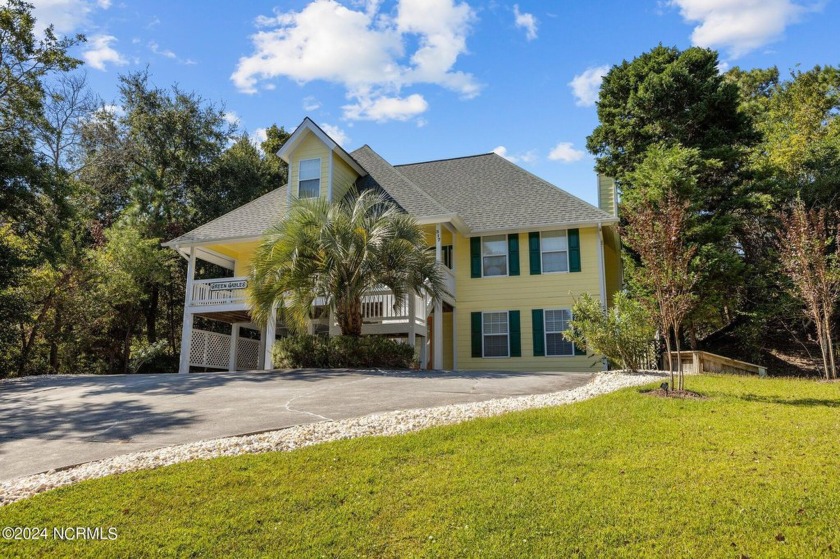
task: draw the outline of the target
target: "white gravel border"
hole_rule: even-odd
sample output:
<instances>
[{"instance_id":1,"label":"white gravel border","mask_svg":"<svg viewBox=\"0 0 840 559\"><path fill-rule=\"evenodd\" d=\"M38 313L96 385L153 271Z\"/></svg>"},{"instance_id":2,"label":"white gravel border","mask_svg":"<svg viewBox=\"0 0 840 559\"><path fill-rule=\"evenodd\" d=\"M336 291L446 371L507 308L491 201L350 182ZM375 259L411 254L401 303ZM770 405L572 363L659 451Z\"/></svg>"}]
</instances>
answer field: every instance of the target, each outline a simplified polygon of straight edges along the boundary
<instances>
[{"instance_id":1,"label":"white gravel border","mask_svg":"<svg viewBox=\"0 0 840 559\"><path fill-rule=\"evenodd\" d=\"M122 455L66 468L18 478L0 483L0 506L24 499L45 491L86 480L100 478L108 475L155 468L187 461L245 454L292 450L324 442L368 436L382 436L395 435L437 426L454 424L477 418L494 416L514 411L562 405L585 400L624 388L643 385L658 381L668 375L655 371L644 371L639 373L615 372L598 373L585 386L553 393L512 397L422 409L400 410L335 421L326 421L308 424L257 434L209 440Z\"/></svg>"}]
</instances>

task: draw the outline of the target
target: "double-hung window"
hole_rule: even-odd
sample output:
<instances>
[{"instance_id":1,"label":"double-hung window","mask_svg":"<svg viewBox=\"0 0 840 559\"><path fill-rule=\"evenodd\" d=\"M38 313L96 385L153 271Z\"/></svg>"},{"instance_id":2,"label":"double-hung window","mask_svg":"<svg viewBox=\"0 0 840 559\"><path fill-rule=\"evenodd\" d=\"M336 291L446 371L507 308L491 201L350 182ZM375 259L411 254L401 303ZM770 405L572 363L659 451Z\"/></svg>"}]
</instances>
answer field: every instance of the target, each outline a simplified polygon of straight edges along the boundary
<instances>
[{"instance_id":1,"label":"double-hung window","mask_svg":"<svg viewBox=\"0 0 840 559\"><path fill-rule=\"evenodd\" d=\"M320 184L321 164L320 159L310 159L308 160L301 160L299 164L299 179L298 198L312 198L320 196Z\"/></svg>"},{"instance_id":2,"label":"double-hung window","mask_svg":"<svg viewBox=\"0 0 840 559\"><path fill-rule=\"evenodd\" d=\"M508 241L506 235L499 235L495 236L481 237L482 253L482 277L503 276L508 275Z\"/></svg>"},{"instance_id":3,"label":"double-hung window","mask_svg":"<svg viewBox=\"0 0 840 559\"><path fill-rule=\"evenodd\" d=\"M482 316L482 327L483 357L510 357L509 315L505 310L500 312L485 312Z\"/></svg>"},{"instance_id":4,"label":"double-hung window","mask_svg":"<svg viewBox=\"0 0 840 559\"><path fill-rule=\"evenodd\" d=\"M568 309L544 310L545 356L569 356L574 355L574 345L563 336L562 332L568 328L568 324L571 319L571 311Z\"/></svg>"},{"instance_id":5,"label":"double-hung window","mask_svg":"<svg viewBox=\"0 0 840 559\"><path fill-rule=\"evenodd\" d=\"M540 244L543 273L558 272L569 272L568 246L567 231L547 231L540 234Z\"/></svg>"}]
</instances>

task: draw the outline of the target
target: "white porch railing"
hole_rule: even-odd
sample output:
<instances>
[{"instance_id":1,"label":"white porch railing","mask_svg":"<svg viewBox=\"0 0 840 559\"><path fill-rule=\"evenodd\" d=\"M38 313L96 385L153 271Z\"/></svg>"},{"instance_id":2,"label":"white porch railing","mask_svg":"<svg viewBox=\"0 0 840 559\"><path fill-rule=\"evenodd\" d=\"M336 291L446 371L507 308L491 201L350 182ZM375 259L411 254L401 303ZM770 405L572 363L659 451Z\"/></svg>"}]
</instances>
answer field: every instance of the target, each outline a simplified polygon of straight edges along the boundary
<instances>
[{"instance_id":1,"label":"white porch railing","mask_svg":"<svg viewBox=\"0 0 840 559\"><path fill-rule=\"evenodd\" d=\"M456 285L454 272L449 268L442 264L440 266L444 273L445 284L446 288L454 302L456 295L455 289Z\"/></svg>"},{"instance_id":2,"label":"white porch railing","mask_svg":"<svg viewBox=\"0 0 840 559\"><path fill-rule=\"evenodd\" d=\"M194 280L191 303L192 306L210 306L232 304L244 304L246 300L245 288L248 280L246 277L234 277L230 278L226 278L203 280Z\"/></svg>"},{"instance_id":3,"label":"white porch railing","mask_svg":"<svg viewBox=\"0 0 840 559\"><path fill-rule=\"evenodd\" d=\"M398 301L390 290L383 288L371 292L362 298L362 313L363 321L369 323L400 323L409 321L411 317L408 296ZM413 315L416 323L424 325L426 321L426 304L422 297L416 296L414 300L414 311Z\"/></svg>"}]
</instances>

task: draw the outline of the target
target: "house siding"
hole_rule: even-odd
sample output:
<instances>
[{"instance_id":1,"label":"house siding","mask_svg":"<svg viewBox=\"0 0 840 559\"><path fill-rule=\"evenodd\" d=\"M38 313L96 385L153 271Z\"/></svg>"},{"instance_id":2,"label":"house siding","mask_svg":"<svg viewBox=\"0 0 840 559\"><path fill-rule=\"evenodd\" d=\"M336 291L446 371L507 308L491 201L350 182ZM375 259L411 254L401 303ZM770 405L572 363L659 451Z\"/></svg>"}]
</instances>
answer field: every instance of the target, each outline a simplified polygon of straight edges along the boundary
<instances>
[{"instance_id":1,"label":"house siding","mask_svg":"<svg viewBox=\"0 0 840 559\"><path fill-rule=\"evenodd\" d=\"M299 165L300 161L319 158L321 167L320 186L320 196L326 197L328 192L329 166L331 152L323 142L312 133L308 133L296 148L289 161L289 183L291 192L293 196L297 197L298 193Z\"/></svg>"},{"instance_id":2,"label":"house siding","mask_svg":"<svg viewBox=\"0 0 840 559\"><path fill-rule=\"evenodd\" d=\"M332 192L334 201L341 200L355 184L359 175L337 154L333 152L332 156L333 162L333 185Z\"/></svg>"},{"instance_id":3,"label":"house siding","mask_svg":"<svg viewBox=\"0 0 840 559\"><path fill-rule=\"evenodd\" d=\"M539 371L581 371L600 370L600 360L590 356L535 357L533 345L532 309L571 308L576 297L586 292L598 295L600 267L598 260L598 228L581 228L580 232L581 272L530 274L527 230L519 233L519 253L520 275L488 278L470 278L470 242L468 238L456 234L455 259L457 300L456 305L458 368L480 370ZM505 311L520 310L521 357L497 358L474 358L471 354L471 316L472 312Z\"/></svg>"}]
</instances>

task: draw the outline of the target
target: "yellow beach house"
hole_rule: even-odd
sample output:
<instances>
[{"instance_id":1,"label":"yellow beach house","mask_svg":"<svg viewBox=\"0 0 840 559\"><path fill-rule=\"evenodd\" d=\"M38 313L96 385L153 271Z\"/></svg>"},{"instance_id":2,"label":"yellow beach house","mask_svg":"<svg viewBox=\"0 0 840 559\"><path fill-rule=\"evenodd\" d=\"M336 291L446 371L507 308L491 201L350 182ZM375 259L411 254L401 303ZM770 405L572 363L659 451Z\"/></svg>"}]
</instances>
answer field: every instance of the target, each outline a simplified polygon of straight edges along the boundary
<instances>
[{"instance_id":1,"label":"yellow beach house","mask_svg":"<svg viewBox=\"0 0 840 559\"><path fill-rule=\"evenodd\" d=\"M307 117L277 153L289 165L288 184L166 243L189 261L179 371L186 374L191 367L228 370L272 369L271 346L286 331L280 319L260 329L252 323L245 295L252 256L265 230L282 218L294 197L321 197L338 201L351 189L380 189L427 230L429 244L446 276L449 296L436 304L416 294L397 302L388 290L371 291L363 300L363 335L377 334L404 340L415 347L421 366L444 370L584 371L602 368L599 358L585 355L563 337L575 297L590 292L608 306L621 281L614 181L598 177L599 207L594 207L493 153L393 166L367 145L348 153ZM310 332L333 336L339 331L328 312L321 312L309 325ZM204 260L228 271L225 277L195 279L196 260ZM196 316L214 321L216 328L194 329Z\"/></svg>"}]
</instances>

